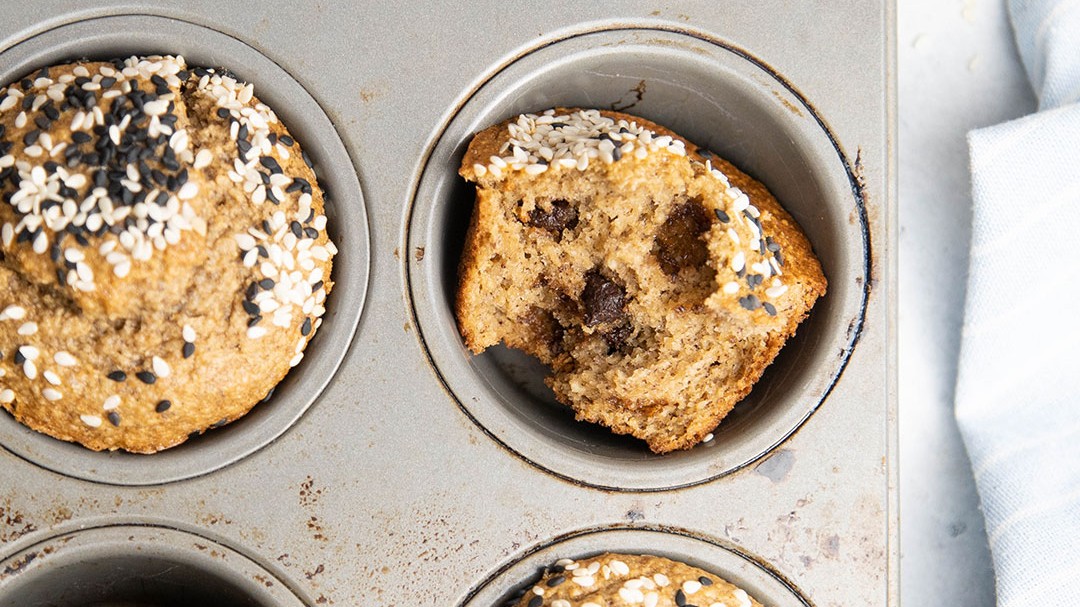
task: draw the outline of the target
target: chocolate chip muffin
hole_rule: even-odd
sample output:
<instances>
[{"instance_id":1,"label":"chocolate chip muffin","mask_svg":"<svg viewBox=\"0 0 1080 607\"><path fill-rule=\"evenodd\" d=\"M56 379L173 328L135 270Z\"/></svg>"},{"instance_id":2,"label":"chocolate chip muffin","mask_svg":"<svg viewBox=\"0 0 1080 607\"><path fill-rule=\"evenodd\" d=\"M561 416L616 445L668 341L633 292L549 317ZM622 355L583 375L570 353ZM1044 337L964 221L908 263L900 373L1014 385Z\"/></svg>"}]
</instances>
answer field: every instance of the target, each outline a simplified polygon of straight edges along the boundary
<instances>
[{"instance_id":1,"label":"chocolate chip muffin","mask_svg":"<svg viewBox=\"0 0 1080 607\"><path fill-rule=\"evenodd\" d=\"M546 569L542 578L515 603L515 607L621 607L626 606L663 607L762 607L760 603L751 597L743 590L713 574L689 565L658 556L617 554L609 553L579 560L563 559Z\"/></svg>"},{"instance_id":2,"label":"chocolate chip muffin","mask_svg":"<svg viewBox=\"0 0 1080 607\"><path fill-rule=\"evenodd\" d=\"M724 160L649 121L620 113L594 110L557 109L520 116L476 134L465 155L459 174L477 184L477 197L459 268L456 316L465 344L476 354L499 341L537 357L553 370L548 382L559 400L573 407L578 419L604 424L616 432L641 438L657 453L688 448L701 441L750 390L826 289L826 280L803 232L765 187Z\"/></svg>"},{"instance_id":3,"label":"chocolate chip muffin","mask_svg":"<svg viewBox=\"0 0 1080 607\"><path fill-rule=\"evenodd\" d=\"M171 447L204 430L233 421L261 401L303 356L304 349L321 323L335 248L327 236L323 196L307 157L274 112L255 97L253 88L224 71L187 66L182 57L154 56L102 62L79 62L43 68L0 91L0 405L32 429L97 450L116 449L147 453Z\"/></svg>"}]
</instances>

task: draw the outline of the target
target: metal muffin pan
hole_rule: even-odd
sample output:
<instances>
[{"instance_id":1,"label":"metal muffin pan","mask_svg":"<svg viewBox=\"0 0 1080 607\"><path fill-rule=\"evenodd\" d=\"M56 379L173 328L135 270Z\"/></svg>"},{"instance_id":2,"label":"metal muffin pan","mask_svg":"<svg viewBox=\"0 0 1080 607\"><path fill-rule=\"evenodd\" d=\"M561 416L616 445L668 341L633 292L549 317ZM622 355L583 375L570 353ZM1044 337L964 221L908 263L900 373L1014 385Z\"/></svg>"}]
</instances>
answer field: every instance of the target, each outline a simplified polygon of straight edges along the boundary
<instances>
[{"instance_id":1,"label":"metal muffin pan","mask_svg":"<svg viewBox=\"0 0 1080 607\"><path fill-rule=\"evenodd\" d=\"M720 44L684 33L654 29L614 29L585 34L554 42L519 59L484 84L465 104L446 127L428 163L415 198L409 236L410 250L423 246L426 262L409 275L419 329L443 380L469 415L498 441L534 464L567 478L597 487L631 490L665 489L703 482L745 466L765 454L797 428L825 398L843 368L861 327L869 258L866 220L859 191L853 189L844 161L810 107L761 63ZM538 112L551 107L614 107L649 118L728 159L768 185L807 232L829 280L829 290L747 399L716 429L715 440L692 450L661 456L651 455L642 442L617 436L601 426L576 422L569 408L557 402L542 380L549 372L531 358L501 346L474 358L464 347L453 317L457 270L475 190L456 174L471 134L523 112Z\"/></svg>"},{"instance_id":2,"label":"metal muffin pan","mask_svg":"<svg viewBox=\"0 0 1080 607\"><path fill-rule=\"evenodd\" d=\"M92 453L26 431L4 415L0 426L0 605L140 602L169 605L187 590L192 601L212 593L231 605L500 605L551 560L614 550L658 553L692 563L740 584L770 607L897 605L892 306L892 4L850 1L828 6L693 3L672 7L627 0L594 6L558 1L512 12L496 3L439 6L270 1L241 9L206 1L161 6L136 0L122 4L46 2L9 7L0 28L0 73L6 81L42 64L73 58L163 52L184 54L190 64L225 66L253 83L309 153L328 195L332 235L339 248L326 320L303 363L250 416L153 457ZM652 457L636 442L575 422L542 385L542 370L506 349L471 358L460 345L448 307L456 254L471 205L469 187L455 177L457 161L472 132L518 112L562 104L626 107L726 156L769 186L806 229L830 280L829 292L753 393L718 430L714 442L674 456ZM142 596L124 594L136 578L150 582Z\"/></svg>"}]
</instances>

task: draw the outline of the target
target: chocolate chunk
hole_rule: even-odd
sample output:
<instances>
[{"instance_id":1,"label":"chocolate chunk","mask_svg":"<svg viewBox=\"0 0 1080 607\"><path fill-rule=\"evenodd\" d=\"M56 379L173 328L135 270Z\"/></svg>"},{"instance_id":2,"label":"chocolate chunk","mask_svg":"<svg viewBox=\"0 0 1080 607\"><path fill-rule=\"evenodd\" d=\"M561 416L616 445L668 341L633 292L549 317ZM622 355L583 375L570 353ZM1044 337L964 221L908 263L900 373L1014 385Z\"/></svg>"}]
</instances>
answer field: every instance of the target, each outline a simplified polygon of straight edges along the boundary
<instances>
[{"instance_id":1,"label":"chocolate chunk","mask_svg":"<svg viewBox=\"0 0 1080 607\"><path fill-rule=\"evenodd\" d=\"M578 224L578 210L565 200L553 200L551 204L551 211L546 211L538 205L530 212L528 224L551 232L557 241L561 240L563 230L572 229Z\"/></svg>"},{"instance_id":2,"label":"chocolate chunk","mask_svg":"<svg viewBox=\"0 0 1080 607\"><path fill-rule=\"evenodd\" d=\"M663 271L669 275L674 276L683 268L704 265L708 257L707 245L702 235L710 227L710 220L703 207L697 202L689 201L676 207L657 231L654 250Z\"/></svg>"},{"instance_id":3,"label":"chocolate chunk","mask_svg":"<svg viewBox=\"0 0 1080 607\"><path fill-rule=\"evenodd\" d=\"M620 320L625 316L624 307L626 296L625 288L606 277L597 270L593 270L586 275L586 282L581 298L584 308L584 318L586 325L591 327L602 323Z\"/></svg>"},{"instance_id":4,"label":"chocolate chunk","mask_svg":"<svg viewBox=\"0 0 1080 607\"><path fill-rule=\"evenodd\" d=\"M609 331L604 332L601 334L607 345L609 355L622 350L626 343L632 332L632 327L628 324L622 324Z\"/></svg>"}]
</instances>

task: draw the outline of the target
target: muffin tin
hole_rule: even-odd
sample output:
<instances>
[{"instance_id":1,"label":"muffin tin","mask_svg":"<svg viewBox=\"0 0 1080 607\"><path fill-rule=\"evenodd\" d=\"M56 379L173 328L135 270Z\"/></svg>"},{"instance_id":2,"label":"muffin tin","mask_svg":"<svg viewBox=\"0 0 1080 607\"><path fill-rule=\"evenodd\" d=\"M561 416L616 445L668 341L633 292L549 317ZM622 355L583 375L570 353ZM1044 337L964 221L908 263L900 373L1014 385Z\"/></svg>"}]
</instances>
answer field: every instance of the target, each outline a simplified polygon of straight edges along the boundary
<instances>
[{"instance_id":1,"label":"muffin tin","mask_svg":"<svg viewBox=\"0 0 1080 607\"><path fill-rule=\"evenodd\" d=\"M674 6L622 0L595 7L560 1L523 11L480 1L452 7L273 1L237 8L204 1L159 7L145 2L10 6L0 29L0 80L9 81L39 66L72 58L179 52L193 65L225 66L255 86L310 154L327 195L331 234L339 249L325 322L303 361L265 402L241 420L155 456L94 453L27 431L5 414L0 421L0 604L443 605L502 606L550 561L616 550L655 553L695 564L741 585L767 606L897 605L893 358L892 6L890 2L723 6L690 3ZM507 116L557 105L614 107L655 120L726 157L769 186L809 235L830 282L828 293L748 398L717 429L714 440L683 453L654 457L639 443L577 421L551 397L538 364L502 347L471 357L460 342L450 310L455 267L472 204L470 188L455 173L470 134Z\"/></svg>"}]
</instances>

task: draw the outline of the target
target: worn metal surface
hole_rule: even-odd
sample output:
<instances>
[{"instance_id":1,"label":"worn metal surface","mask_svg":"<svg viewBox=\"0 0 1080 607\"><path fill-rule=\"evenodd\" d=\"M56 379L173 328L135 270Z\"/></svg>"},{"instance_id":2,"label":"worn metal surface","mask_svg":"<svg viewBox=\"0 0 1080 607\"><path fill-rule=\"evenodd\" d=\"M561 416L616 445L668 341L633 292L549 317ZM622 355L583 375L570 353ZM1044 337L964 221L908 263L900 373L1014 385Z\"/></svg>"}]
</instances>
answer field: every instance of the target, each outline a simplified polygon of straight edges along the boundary
<instances>
[{"instance_id":1,"label":"worn metal surface","mask_svg":"<svg viewBox=\"0 0 1080 607\"><path fill-rule=\"evenodd\" d=\"M111 456L89 456L102 483L50 471L6 444L0 455L0 585L0 603L18 604L36 578L60 584L77 578L68 567L34 547L72 543L107 563L117 558L116 537L95 528L147 524L148 545L175 546L177 563L270 582L307 605L471 605L510 593L543 556L622 548L656 551L694 562L746 584L771 606L897 605L892 308L892 205L893 19L890 3L838 2L826 7L793 2L728 4L622 2L593 6L561 1L513 11L490 2L432 7L269 2L224 8L210 2L161 6L139 3L46 3L7 7L0 31L1 50L62 24L112 14L150 13L202 26L203 34L190 34L190 26L145 19L139 35L116 35L118 52L168 52L182 42L192 64L201 58L233 68L289 120L288 102L301 91L267 95L277 76L213 43L223 35L241 40L290 75L331 120L361 186L365 208L341 205L334 220L369 224L371 255L334 278L366 284L332 305L342 319L361 312L358 329L339 369L311 407L271 443L232 464L205 474L185 466L213 451L194 445L132 464L151 471L156 457L172 459L186 480L136 486L154 479L110 476ZM832 281L830 294L731 429L727 440L670 458L651 458L640 447L566 424L556 412L503 423L497 417L534 399L535 370L520 370L497 355L472 361L455 352L441 292L449 278L454 231L468 209L467 191L453 181L453 156L473 122L503 118L508 112L582 100L630 107L728 155L776 190L809 231ZM319 127L288 121L303 146L312 147ZM223 546L208 564L187 547L202 541ZM487 392L493 382L523 394L506 399ZM467 386L494 403L480 415ZM43 442L38 448L55 460L66 447ZM249 592L252 605L290 600ZM80 39L65 41L64 50L77 57ZM325 163L332 163L335 145L325 145ZM217 429L226 445L235 427Z\"/></svg>"}]
</instances>

